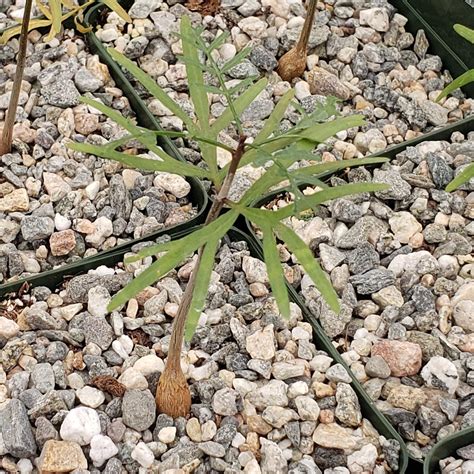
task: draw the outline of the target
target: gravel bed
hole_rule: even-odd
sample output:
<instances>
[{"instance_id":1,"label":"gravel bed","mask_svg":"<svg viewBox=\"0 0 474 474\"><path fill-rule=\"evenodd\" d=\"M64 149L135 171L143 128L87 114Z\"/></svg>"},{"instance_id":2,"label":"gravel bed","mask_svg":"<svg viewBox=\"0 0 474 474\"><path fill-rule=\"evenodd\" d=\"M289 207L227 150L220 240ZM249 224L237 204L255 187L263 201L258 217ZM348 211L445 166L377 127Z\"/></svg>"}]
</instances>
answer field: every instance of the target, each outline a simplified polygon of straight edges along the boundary
<instances>
[{"instance_id":1,"label":"gravel bed","mask_svg":"<svg viewBox=\"0 0 474 474\"><path fill-rule=\"evenodd\" d=\"M342 102L340 109L343 115L358 112L367 117L368 126L340 133L332 143L337 155L346 159L379 152L388 146L413 138L436 127L459 120L473 111L473 102L458 92L439 104L433 101L450 79L449 73L444 69L440 58L432 54L424 31L418 31L415 37L405 29L407 21L387 0L360 0L340 1L332 0L319 2L310 42L307 70L302 78L295 81L296 100L305 111L310 112L327 96L337 96ZM204 16L187 10L182 1L136 0L129 11L134 25L127 25L114 13L108 15L107 21L96 35L107 45L112 46L134 60L192 114L192 106L188 96L184 65L175 58L182 51L178 36L180 17L189 14L194 24L203 26L205 39L209 42L224 31L230 32L230 38L216 51L215 60L225 62L246 46L253 47L249 58L231 70L228 75L229 84L254 76L268 76L269 85L243 114L243 124L249 136L255 136L281 96L288 90L290 84L281 80L275 71L278 59L294 45L299 35L305 14L302 0L224 0L215 16ZM182 122L156 100L151 99L143 92L151 110L167 129L182 130ZM211 97L213 117L218 117L224 109L222 98L214 93ZM184 155L191 160L199 159L193 146L178 142L183 148ZM291 110L282 125L287 128L298 119L299 114ZM235 137L235 130L228 130L231 137Z\"/></svg>"},{"instance_id":2,"label":"gravel bed","mask_svg":"<svg viewBox=\"0 0 474 474\"><path fill-rule=\"evenodd\" d=\"M458 473L463 474L468 474L474 471L474 444L473 444L457 449L456 452L457 457L455 456L451 456L439 461L439 472L442 474Z\"/></svg>"},{"instance_id":3,"label":"gravel bed","mask_svg":"<svg viewBox=\"0 0 474 474\"><path fill-rule=\"evenodd\" d=\"M87 468L91 472L143 472L142 468L161 473L189 472L304 473L392 472L398 469L399 444L394 440L387 440L364 418L347 372L313 344L311 325L302 321L301 310L293 303L289 322L281 319L269 290L264 263L250 256L245 242L222 244L212 277L206 307L192 342L183 352L182 365L190 383L193 399L191 418L175 419L155 412L154 392L167 354L171 323L193 265L192 259L152 287L146 288L121 310L108 315L105 308L111 296L128 282L133 275L151 263L151 257L128 266L100 267L84 275L74 277L56 292L41 286L1 303L6 315L0 317L1 368L0 373L0 468L30 473L34 466L47 471L68 471Z\"/></svg>"},{"instance_id":4,"label":"gravel bed","mask_svg":"<svg viewBox=\"0 0 474 474\"><path fill-rule=\"evenodd\" d=\"M132 238L139 238L169 226L189 220L196 212L189 200L190 184L181 177L164 173L146 173L125 169L122 165L70 150L66 147L70 141L104 144L124 136L124 130L93 108L77 102L81 94L94 98L112 107L126 117L134 118L129 103L111 79L107 67L86 49L83 39L76 36L74 31L68 29L62 37L45 44L37 31L30 32L27 63L14 134L14 150L0 158L0 284L8 280L35 274L113 247ZM9 100L14 73L18 39L12 39L4 46L0 46L0 120L4 119ZM131 153L145 152L135 143L128 143L125 148Z\"/></svg>"},{"instance_id":5,"label":"gravel bed","mask_svg":"<svg viewBox=\"0 0 474 474\"><path fill-rule=\"evenodd\" d=\"M474 310L474 269L473 248L474 238L474 184L472 180L459 190L450 194L443 191L447 183L469 163L474 160L474 134L470 133L467 138L456 131L450 141L427 142L408 148L389 163L370 171L364 168L351 169L344 176L331 178L332 185L364 181L384 182L393 186L387 191L339 199L287 222L313 250L330 278L341 299L341 311L338 316L328 308L310 279L292 259L285 247L281 246L282 259L288 266L287 276L303 297L310 311L319 318L321 324L368 393L404 437L412 455L421 459L437 440L474 423L474 328L472 321ZM275 209L287 205L292 198L285 193L266 206ZM315 188L307 188L306 193L313 193Z\"/></svg>"}]
</instances>

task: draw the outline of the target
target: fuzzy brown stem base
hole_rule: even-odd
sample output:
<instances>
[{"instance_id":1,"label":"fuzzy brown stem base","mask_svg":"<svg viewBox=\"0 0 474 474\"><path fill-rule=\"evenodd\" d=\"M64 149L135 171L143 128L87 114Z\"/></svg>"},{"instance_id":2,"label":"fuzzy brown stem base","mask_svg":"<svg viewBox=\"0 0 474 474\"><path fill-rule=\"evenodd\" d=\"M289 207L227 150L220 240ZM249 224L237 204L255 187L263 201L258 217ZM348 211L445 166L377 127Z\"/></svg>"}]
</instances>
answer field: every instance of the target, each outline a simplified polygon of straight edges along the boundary
<instances>
[{"instance_id":1,"label":"fuzzy brown stem base","mask_svg":"<svg viewBox=\"0 0 474 474\"><path fill-rule=\"evenodd\" d=\"M157 408L160 413L164 413L174 418L185 417L190 413L191 407L191 394L185 377L180 368L178 371L171 369L168 364L165 369L160 378L156 393L156 402Z\"/></svg>"},{"instance_id":2,"label":"fuzzy brown stem base","mask_svg":"<svg viewBox=\"0 0 474 474\"><path fill-rule=\"evenodd\" d=\"M307 54L307 47L311 31L315 13L317 0L309 0L309 4L305 20L298 43L280 58L277 69L276 71L283 80L290 82L297 77L301 77L306 68Z\"/></svg>"}]
</instances>

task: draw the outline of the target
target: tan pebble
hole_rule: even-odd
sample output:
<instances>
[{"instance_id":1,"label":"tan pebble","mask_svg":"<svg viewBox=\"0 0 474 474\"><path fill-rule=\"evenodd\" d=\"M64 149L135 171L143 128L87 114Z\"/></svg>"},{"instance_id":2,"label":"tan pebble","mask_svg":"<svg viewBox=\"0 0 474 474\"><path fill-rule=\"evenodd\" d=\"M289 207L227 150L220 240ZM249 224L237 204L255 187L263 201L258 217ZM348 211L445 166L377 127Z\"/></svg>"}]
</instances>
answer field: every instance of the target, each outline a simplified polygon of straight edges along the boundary
<instances>
[{"instance_id":1,"label":"tan pebble","mask_svg":"<svg viewBox=\"0 0 474 474\"><path fill-rule=\"evenodd\" d=\"M17 189L6 195L0 199L0 212L7 212L5 213L14 212L23 212L28 211L29 207L29 198L26 189L22 188L21 189Z\"/></svg>"},{"instance_id":2,"label":"tan pebble","mask_svg":"<svg viewBox=\"0 0 474 474\"><path fill-rule=\"evenodd\" d=\"M165 305L164 310L165 314L173 318L176 317L176 316L178 312L179 306L177 303L167 302Z\"/></svg>"},{"instance_id":3,"label":"tan pebble","mask_svg":"<svg viewBox=\"0 0 474 474\"><path fill-rule=\"evenodd\" d=\"M41 472L57 472L59 473L72 471L76 469L87 469L88 464L81 447L78 443L66 441L48 440L43 447L38 463Z\"/></svg>"},{"instance_id":4,"label":"tan pebble","mask_svg":"<svg viewBox=\"0 0 474 474\"><path fill-rule=\"evenodd\" d=\"M415 249L421 248L424 242L424 238L422 233L421 232L417 232L409 239L408 244L413 248L417 248Z\"/></svg>"},{"instance_id":5,"label":"tan pebble","mask_svg":"<svg viewBox=\"0 0 474 474\"><path fill-rule=\"evenodd\" d=\"M127 305L126 314L126 316L133 319L136 318L138 311L138 304L137 299L134 298L130 299Z\"/></svg>"},{"instance_id":6,"label":"tan pebble","mask_svg":"<svg viewBox=\"0 0 474 474\"><path fill-rule=\"evenodd\" d=\"M334 421L334 412L328 409L324 409L323 411L322 409L319 415L319 420L320 422L326 424L335 422Z\"/></svg>"},{"instance_id":7,"label":"tan pebble","mask_svg":"<svg viewBox=\"0 0 474 474\"><path fill-rule=\"evenodd\" d=\"M249 430L264 436L268 434L274 428L270 425L259 415L249 415L246 420Z\"/></svg>"},{"instance_id":8,"label":"tan pebble","mask_svg":"<svg viewBox=\"0 0 474 474\"><path fill-rule=\"evenodd\" d=\"M55 256L63 256L67 255L75 249L76 243L76 239L74 231L70 229L69 229L53 233L51 236L49 241L52 255Z\"/></svg>"}]
</instances>

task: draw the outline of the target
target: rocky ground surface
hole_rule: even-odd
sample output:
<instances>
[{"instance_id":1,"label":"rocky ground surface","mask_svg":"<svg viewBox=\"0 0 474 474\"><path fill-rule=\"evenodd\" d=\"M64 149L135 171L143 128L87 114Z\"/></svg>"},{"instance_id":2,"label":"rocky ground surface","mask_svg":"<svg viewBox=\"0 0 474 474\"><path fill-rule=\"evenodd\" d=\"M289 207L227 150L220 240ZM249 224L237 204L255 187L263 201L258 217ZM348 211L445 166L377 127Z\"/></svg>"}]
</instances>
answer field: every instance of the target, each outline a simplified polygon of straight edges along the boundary
<instances>
[{"instance_id":1,"label":"rocky ground surface","mask_svg":"<svg viewBox=\"0 0 474 474\"><path fill-rule=\"evenodd\" d=\"M302 321L301 310L293 304L290 322L282 321L263 277L265 264L250 256L245 242L223 244L219 252L205 309L191 345L183 354L182 365L191 385L193 401L191 418L174 420L155 411L154 393L168 350L170 326L194 262L189 260L175 272L143 291L120 311L107 314L106 306L110 299L136 273L151 263L151 257L130 265L98 269L73 278L57 291L41 286L3 303L4 316L0 317L1 370L0 377L0 451L3 469L30 472L35 467L48 471L66 471L87 469L91 472L138 472L141 467L157 472L196 472L297 473L393 472L397 470L399 446L395 440L384 439L364 416L346 370L312 344L312 326Z\"/></svg>"},{"instance_id":2,"label":"rocky ground surface","mask_svg":"<svg viewBox=\"0 0 474 474\"><path fill-rule=\"evenodd\" d=\"M450 79L439 57L430 53L429 43L423 31L411 33L405 17L397 12L390 2L358 0L342 1L320 1L309 43L310 52L304 77L295 81L296 99L302 109L310 113L323 96L335 96L342 100L341 111L344 115L357 112L367 117L368 125L359 130L355 129L340 134L334 144L338 156L348 158L379 152L389 145L402 142L434 128L462 118L473 111L473 100L466 100L459 92L438 104L434 100ZM113 12L96 35L106 44L111 45L136 62L189 111L193 111L187 91L185 67L176 59L182 48L178 37L180 17L189 15L195 25L204 26L204 38L209 42L226 30L231 35L215 54L215 60L222 63L230 60L244 47L251 46L251 52L247 59L230 70L227 78L230 85L250 77L268 76L270 84L242 116L248 136L254 136L279 99L291 86L276 74L277 60L296 43L306 13L301 0L224 0L215 15L202 17L199 13L187 10L181 1L136 0L129 11L134 25L127 25ZM165 128L181 130L184 125L155 99L147 99L152 112L159 117ZM211 113L217 118L225 108L221 96L213 94ZM197 160L195 150L182 143L185 157ZM294 111L287 115L284 127L299 118ZM229 130L230 135L235 136L235 131Z\"/></svg>"},{"instance_id":3,"label":"rocky ground surface","mask_svg":"<svg viewBox=\"0 0 474 474\"><path fill-rule=\"evenodd\" d=\"M181 177L164 173L156 174L123 169L122 165L70 150L67 146L70 141L104 144L123 136L124 130L92 107L78 103L81 95L92 97L112 107L126 117L134 118L128 101L114 84L106 67L86 49L84 41L69 29L62 37L45 44L37 31L30 32L27 63L14 134L14 150L0 158L0 284L10 279L38 273L68 262L112 248L126 240L138 238L187 220L197 212L189 201L190 184ZM4 119L9 100L15 68L15 60L19 40L13 39L0 48L0 120ZM130 153L137 153L137 144L131 143L126 147Z\"/></svg>"},{"instance_id":4,"label":"rocky ground surface","mask_svg":"<svg viewBox=\"0 0 474 474\"><path fill-rule=\"evenodd\" d=\"M445 185L469 163L474 160L474 134L464 136L456 131L450 141L426 142L406 150L390 162L377 169L354 168L340 177L331 178L332 185L364 181L384 182L392 185L391 190L335 200L299 218L292 218L288 222L312 249L330 278L341 299L342 309L339 316L329 310L312 282L293 261L285 247L281 248L282 260L291 266L287 272L294 286L298 288L310 310L318 317L324 329L382 412L386 414L405 439L412 454L418 457L423 457L437 440L474 423L474 328L472 321L474 310L474 269L473 248L474 238L474 185L472 181L451 194L444 192ZM272 201L266 207L275 208L287 205L290 197L285 193ZM314 188L307 188L306 193L314 192Z\"/></svg>"},{"instance_id":5,"label":"rocky ground surface","mask_svg":"<svg viewBox=\"0 0 474 474\"><path fill-rule=\"evenodd\" d=\"M468 474L474 471L474 445L472 444L456 450L456 456L452 456L444 459L439 462L440 474L446 474L453 473Z\"/></svg>"}]
</instances>

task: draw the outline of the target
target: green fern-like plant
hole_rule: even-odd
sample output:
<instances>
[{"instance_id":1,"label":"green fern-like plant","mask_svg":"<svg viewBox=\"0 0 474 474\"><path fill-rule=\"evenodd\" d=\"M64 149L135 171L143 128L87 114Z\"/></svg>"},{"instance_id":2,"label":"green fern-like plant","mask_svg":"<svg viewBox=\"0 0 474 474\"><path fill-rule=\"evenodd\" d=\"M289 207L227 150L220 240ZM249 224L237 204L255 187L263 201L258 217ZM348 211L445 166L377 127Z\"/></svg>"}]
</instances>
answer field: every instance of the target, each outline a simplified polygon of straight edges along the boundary
<instances>
[{"instance_id":1,"label":"green fern-like plant","mask_svg":"<svg viewBox=\"0 0 474 474\"><path fill-rule=\"evenodd\" d=\"M83 102L98 109L123 127L130 135L104 146L85 143L71 143L71 148L76 151L118 161L124 165L150 171L167 172L207 179L212 183L214 194L212 204L203 227L182 238L148 247L139 252L131 261L160 253L159 258L141 273L111 300L109 310L117 309L142 290L164 276L193 252L198 251L198 257L174 321L166 368L160 378L156 399L159 410L174 417L188 415L191 403L190 392L180 366L181 349L184 337L191 339L204 306L216 253L220 241L241 215L262 228L264 257L272 289L281 314L288 319L290 312L290 304L283 270L276 245L277 239L285 243L315 283L331 309L337 312L339 308L338 298L328 279L310 250L296 233L284 223L287 218L313 208L326 201L361 192L370 192L385 189L387 185L370 183L357 183L328 188L319 179L326 174L353 166L385 162L385 158L370 158L313 164L303 167L290 166L302 160L316 162L317 156L312 153L315 147L340 131L365 124L362 116L339 117L328 121L336 109L330 105L314 116L306 116L299 124L284 132L279 131L279 126L294 97L294 91L290 90L282 97L256 137L252 141L245 134L241 118L242 114L267 85L267 79L245 80L229 89L224 75L246 55L249 50L244 50L226 64L217 64L212 52L226 41L226 35L219 36L210 44L204 43L199 30L193 29L188 18L184 16L181 21L182 57L186 67L190 95L194 108L194 116L190 116L135 64L114 49L109 50L114 60L133 75L149 92L184 123L185 132L160 132L144 129L99 102L84 98ZM155 143L158 135L174 136L199 142L204 166L176 161ZM295 192L295 202L277 211L252 208L252 202L272 188L290 182ZM239 168L250 164L256 166L265 165L265 172L250 187L238 201L229 200L229 191ZM142 156L132 156L118 149L132 139L137 140L158 158L153 160ZM210 114L208 93L218 94L226 99L228 107L216 120ZM219 134L231 126L236 130L236 147L230 147L219 140ZM322 190L307 197L299 192L298 185L305 182L321 183ZM217 159L217 148L222 148L231 153L231 162L219 170ZM205 79L206 74L216 78L218 86L208 85Z\"/></svg>"}]
</instances>

